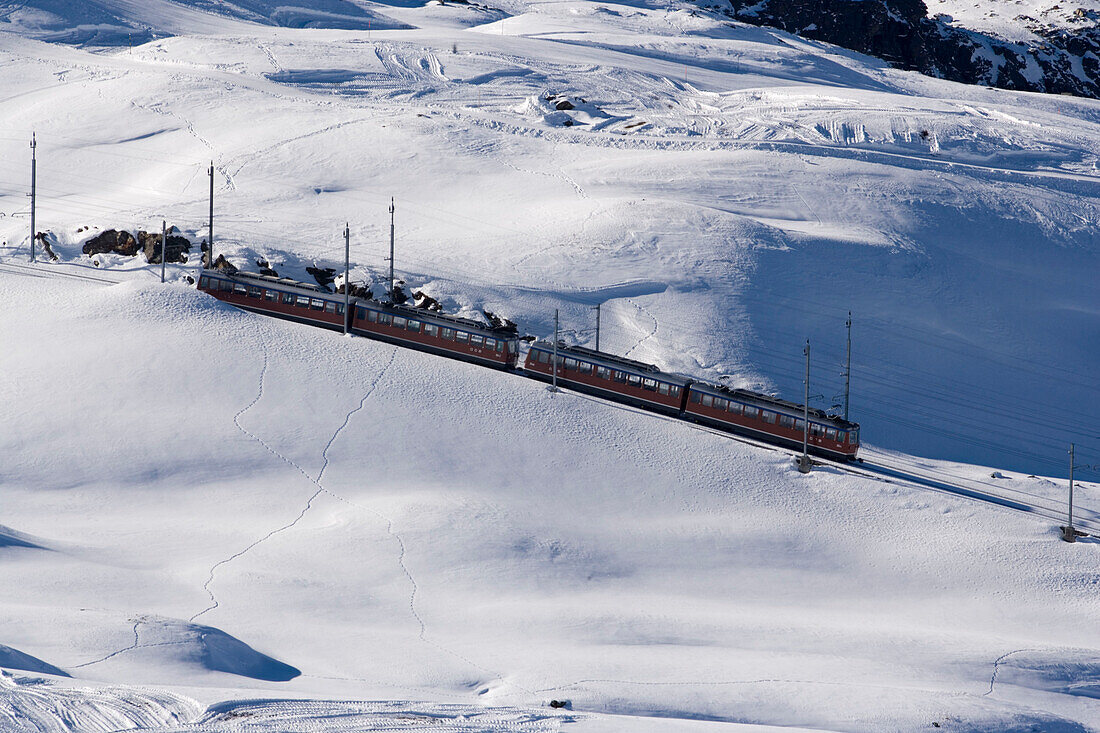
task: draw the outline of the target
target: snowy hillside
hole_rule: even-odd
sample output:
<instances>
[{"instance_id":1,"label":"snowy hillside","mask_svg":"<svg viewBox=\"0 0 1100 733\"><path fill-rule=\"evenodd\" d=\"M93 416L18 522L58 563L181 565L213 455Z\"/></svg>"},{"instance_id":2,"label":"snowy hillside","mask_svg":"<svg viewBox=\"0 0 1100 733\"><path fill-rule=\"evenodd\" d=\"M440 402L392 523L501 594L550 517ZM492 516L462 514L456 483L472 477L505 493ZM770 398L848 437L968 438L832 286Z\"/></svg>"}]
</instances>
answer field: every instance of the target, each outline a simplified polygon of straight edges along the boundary
<instances>
[{"instance_id":1,"label":"snowy hillside","mask_svg":"<svg viewBox=\"0 0 1100 733\"><path fill-rule=\"evenodd\" d=\"M1096 730L1100 720L1095 541L1064 545L1049 519L829 469L800 476L784 454L480 368L236 312L184 286L206 233L207 164L216 166L215 250L237 265L307 279L306 266L342 266L344 222L351 222L353 279L378 285L385 275L390 197L396 198L398 276L465 316L488 309L545 338L559 308L568 340L592 344L595 306L601 305L603 348L696 376L800 395L803 340L812 339L814 404L829 408L843 388L844 320L853 312L853 419L862 423L866 454L969 479L1026 502L1062 503L1069 441L1085 464L1100 462L1097 287L1100 102L965 87L895 70L839 49L661 4L355 4L370 30L287 28L258 4L99 2L104 16L22 14L0 33L0 241L0 369L0 584L0 667L21 671L0 680L0 729L240 730L433 728L440 730L917 730ZM169 265L167 286L142 255L82 254L83 244L106 229L159 231L163 219L196 242L187 265ZM157 41L103 48L50 44L40 39L95 24L146 28ZM37 134L38 225L58 258L28 269L29 140ZM1100 520L1096 470L1080 468L1084 518Z\"/></svg>"}]
</instances>

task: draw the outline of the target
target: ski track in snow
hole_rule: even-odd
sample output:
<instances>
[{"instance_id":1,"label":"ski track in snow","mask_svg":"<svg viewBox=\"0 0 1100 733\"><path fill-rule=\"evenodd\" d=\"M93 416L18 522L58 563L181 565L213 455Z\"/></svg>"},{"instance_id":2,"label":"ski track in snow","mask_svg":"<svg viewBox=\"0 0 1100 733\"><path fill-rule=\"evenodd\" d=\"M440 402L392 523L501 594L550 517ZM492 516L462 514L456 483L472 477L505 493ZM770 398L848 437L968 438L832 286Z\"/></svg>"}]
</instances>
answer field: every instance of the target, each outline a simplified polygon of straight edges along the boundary
<instances>
[{"instance_id":1,"label":"ski track in snow","mask_svg":"<svg viewBox=\"0 0 1100 733\"><path fill-rule=\"evenodd\" d=\"M646 341L656 335L659 328L659 324L657 318L647 309L631 298L628 302L651 319L653 322L652 330L646 334L634 345L624 352L624 356L628 356Z\"/></svg>"},{"instance_id":2,"label":"ski track in snow","mask_svg":"<svg viewBox=\"0 0 1100 733\"><path fill-rule=\"evenodd\" d=\"M998 657L993 663L993 670L990 678L988 691L984 692L982 697L990 696L993 693L1000 666L1005 660L1014 655L1034 651L1042 651L1033 649L1024 648L1011 651Z\"/></svg>"},{"instance_id":3,"label":"ski track in snow","mask_svg":"<svg viewBox=\"0 0 1100 733\"><path fill-rule=\"evenodd\" d=\"M193 615L188 621L193 622L200 617L217 608L220 604L210 587L213 582L217 569L244 555L270 538L295 526L312 507L315 500L322 493L326 493L341 501L347 501L324 488L320 481L322 475L328 464L328 451L338 436L348 424L352 415L363 407L366 400L372 393L393 362L396 355L396 347L391 354L389 360L370 384L358 406L347 414L343 422L331 436L323 451L324 462L316 478L312 477L301 466L278 451L259 436L249 431L240 424L240 418L263 398L265 381L270 359L266 341L261 330L259 338L264 358L257 395L249 404L234 416L233 421L237 428L251 439L261 444L267 451L295 469L317 488L293 520L272 530L243 549L216 563L210 569L208 578L203 587L210 597L211 605ZM407 576L413 580L404 565L404 543L401 541L401 567ZM423 623L414 611L414 615L423 630Z\"/></svg>"},{"instance_id":4,"label":"ski track in snow","mask_svg":"<svg viewBox=\"0 0 1100 733\"><path fill-rule=\"evenodd\" d=\"M116 656L132 650L138 648L139 644L139 627L142 622L141 618L134 621L132 630L134 638L132 643L128 646L117 650L106 655L98 659L73 666L73 670L86 667L100 663Z\"/></svg>"}]
</instances>

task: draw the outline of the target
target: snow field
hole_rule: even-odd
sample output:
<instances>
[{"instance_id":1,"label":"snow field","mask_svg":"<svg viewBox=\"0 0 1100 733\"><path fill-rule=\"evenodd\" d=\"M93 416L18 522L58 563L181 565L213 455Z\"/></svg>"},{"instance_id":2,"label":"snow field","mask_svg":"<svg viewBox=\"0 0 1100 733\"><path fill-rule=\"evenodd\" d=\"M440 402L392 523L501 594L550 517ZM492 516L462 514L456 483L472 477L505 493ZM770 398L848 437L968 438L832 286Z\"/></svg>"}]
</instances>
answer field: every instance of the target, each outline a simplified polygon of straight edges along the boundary
<instances>
[{"instance_id":1,"label":"snow field","mask_svg":"<svg viewBox=\"0 0 1100 733\"><path fill-rule=\"evenodd\" d=\"M0 605L2 664L56 665L75 680L4 679L0 713L28 729L276 730L416 727L445 730L752 730L772 726L825 730L1092 730L1096 729L1095 544L1063 545L1048 521L952 497L825 470L800 477L782 454L489 370L240 313L182 286L198 260L169 268L169 286L140 258L79 255L86 238L107 227L158 230L163 219L202 239L209 160L217 167L216 249L244 266L263 258L291 277L341 260L343 222L351 221L355 278L382 280L390 195L397 197L398 275L465 316L487 308L546 338L558 307L568 340L592 344L593 306L602 305L602 347L681 372L800 395L802 343L813 338L815 404L834 404L848 309L857 321L853 405L867 444L946 460L896 459L1062 501L1063 445L1075 439L1083 457L1098 446L1086 429L1100 397L1087 366L1096 360L1096 102L966 88L892 70L845 51L662 7L565 2L503 8L385 7L385 15L417 28L360 33L259 27L169 4L145 8L147 22L182 34L127 49L89 51L0 34L0 174L1 373L0 407L0 584L13 590ZM62 259L26 276L25 160L31 125L39 136L39 220ZM1079 500L1092 517L1096 484L1085 471ZM64 273L127 281L114 286L54 277ZM547 97L572 99L575 110L549 110ZM552 698L572 700L573 713L544 707Z\"/></svg>"}]
</instances>

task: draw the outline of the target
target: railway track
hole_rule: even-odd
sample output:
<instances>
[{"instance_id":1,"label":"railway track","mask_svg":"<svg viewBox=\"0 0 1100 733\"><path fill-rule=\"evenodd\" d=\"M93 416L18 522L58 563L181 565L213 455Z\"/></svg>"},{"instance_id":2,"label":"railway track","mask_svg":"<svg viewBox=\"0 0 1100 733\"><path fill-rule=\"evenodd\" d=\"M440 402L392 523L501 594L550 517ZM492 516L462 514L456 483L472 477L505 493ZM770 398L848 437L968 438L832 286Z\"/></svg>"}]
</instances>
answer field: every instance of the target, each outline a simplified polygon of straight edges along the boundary
<instances>
[{"instance_id":1,"label":"railway track","mask_svg":"<svg viewBox=\"0 0 1100 733\"><path fill-rule=\"evenodd\" d=\"M854 464L815 456L814 462L849 474L932 492L952 495L1014 511L1030 514L1057 523L1065 523L1067 512L1065 504L1058 499L984 480L958 476L936 468L914 466L895 459L891 454L863 446L864 459ZM672 416L664 415L590 394L568 390L572 395L612 407L687 426L692 429L717 435L759 448L795 457L801 452L742 435L735 434ZM123 281L106 277L104 273L77 273L60 270L64 265L37 266L13 263L0 263L0 271L29 277L73 279L108 284L117 284ZM1074 521L1075 527L1093 537L1100 537L1100 512L1078 506ZM515 370L513 374L531 378L521 370Z\"/></svg>"},{"instance_id":2,"label":"railway track","mask_svg":"<svg viewBox=\"0 0 1100 733\"><path fill-rule=\"evenodd\" d=\"M65 278L109 284L118 284L123 281L97 275L70 272L58 269L67 265L59 265L37 266L26 264L12 263L0 263L0 271L23 276L45 279L56 278Z\"/></svg>"},{"instance_id":3,"label":"railway track","mask_svg":"<svg viewBox=\"0 0 1100 733\"><path fill-rule=\"evenodd\" d=\"M815 457L813 461L829 465L847 473L943 494L949 494L1050 520L1060 526L1067 521L1067 505L1055 498L1005 486L992 484L987 481L957 476L940 470L928 468L920 469L890 459L888 454L864 447L864 453L873 456L858 463L848 464ZM1100 537L1100 514L1093 510L1075 506L1074 527L1092 537Z\"/></svg>"},{"instance_id":4,"label":"railway track","mask_svg":"<svg viewBox=\"0 0 1100 733\"><path fill-rule=\"evenodd\" d=\"M851 475L936 493L956 496L1049 520L1061 527L1068 517L1066 504L1054 498L981 480L958 476L935 469L917 469L910 465L891 459L890 454L863 446L860 450L868 457L858 462L850 463L813 456L814 464L827 466ZM662 415L593 395L562 388L572 395L612 407L687 426L691 429L716 435L759 448L788 455L792 460L800 455L799 451L670 416ZM1074 527L1092 537L1100 537L1100 512L1075 505Z\"/></svg>"}]
</instances>

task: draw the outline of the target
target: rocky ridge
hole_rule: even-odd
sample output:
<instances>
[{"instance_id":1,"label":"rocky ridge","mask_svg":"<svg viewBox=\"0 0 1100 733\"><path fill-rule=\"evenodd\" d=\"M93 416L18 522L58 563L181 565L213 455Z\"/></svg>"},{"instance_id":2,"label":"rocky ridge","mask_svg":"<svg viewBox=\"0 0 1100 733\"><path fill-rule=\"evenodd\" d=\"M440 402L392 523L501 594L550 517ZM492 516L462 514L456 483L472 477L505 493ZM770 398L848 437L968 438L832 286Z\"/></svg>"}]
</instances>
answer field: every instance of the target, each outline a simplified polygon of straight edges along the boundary
<instances>
[{"instance_id":1,"label":"rocky ridge","mask_svg":"<svg viewBox=\"0 0 1100 733\"><path fill-rule=\"evenodd\" d=\"M702 6L748 24L773 27L810 39L822 41L880 58L897 67L953 81L1016 90L1100 98L1100 18L1095 10L1065 8L1065 22L1055 23L1021 16L1020 21L1034 35L1029 39L1010 40L956 26L950 16L940 14L930 18L924 0L720 0L699 0Z\"/></svg>"}]
</instances>

